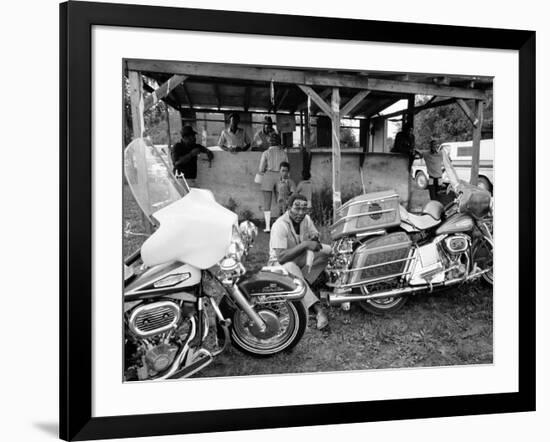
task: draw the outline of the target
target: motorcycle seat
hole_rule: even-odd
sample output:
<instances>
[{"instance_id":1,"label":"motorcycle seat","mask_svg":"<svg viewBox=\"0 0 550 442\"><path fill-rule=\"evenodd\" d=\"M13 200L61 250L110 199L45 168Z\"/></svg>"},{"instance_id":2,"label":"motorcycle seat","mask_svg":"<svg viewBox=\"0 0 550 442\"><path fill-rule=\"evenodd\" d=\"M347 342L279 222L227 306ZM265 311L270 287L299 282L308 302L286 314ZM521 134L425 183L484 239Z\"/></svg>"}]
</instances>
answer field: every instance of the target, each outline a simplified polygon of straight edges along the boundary
<instances>
[{"instance_id":1,"label":"motorcycle seat","mask_svg":"<svg viewBox=\"0 0 550 442\"><path fill-rule=\"evenodd\" d=\"M431 215L427 214L422 214L418 215L410 213L404 208L400 205L400 215L402 223L405 223L417 230L425 230L434 227L440 223L440 219L434 219Z\"/></svg>"}]
</instances>

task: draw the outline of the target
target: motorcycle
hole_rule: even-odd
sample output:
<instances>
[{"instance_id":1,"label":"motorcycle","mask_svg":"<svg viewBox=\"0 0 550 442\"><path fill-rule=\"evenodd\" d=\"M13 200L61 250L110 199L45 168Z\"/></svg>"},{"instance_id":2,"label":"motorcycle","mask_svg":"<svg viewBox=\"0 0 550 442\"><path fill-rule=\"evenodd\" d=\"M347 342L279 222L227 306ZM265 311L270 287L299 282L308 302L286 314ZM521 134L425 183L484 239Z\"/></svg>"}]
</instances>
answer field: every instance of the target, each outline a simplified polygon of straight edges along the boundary
<instances>
[{"instance_id":1,"label":"motorcycle","mask_svg":"<svg viewBox=\"0 0 550 442\"><path fill-rule=\"evenodd\" d=\"M342 206L337 212L337 217L330 230L333 243L333 253L327 268L330 292L327 297L330 304L358 302L363 309L373 314L384 314L398 310L407 302L408 295L421 293L467 282L480 278L492 286L493 274L492 198L489 192L459 180L446 151L442 150L443 162L456 198L445 207L438 201L429 201L420 214L410 213L399 204L399 196L393 191L369 193L355 197Z\"/></svg>"},{"instance_id":2,"label":"motorcycle","mask_svg":"<svg viewBox=\"0 0 550 442\"><path fill-rule=\"evenodd\" d=\"M305 295L305 283L281 267L265 267L253 274L247 271L243 262L257 234L257 228L249 220L237 225L237 215L216 202L210 191L188 187L184 178L178 179L172 174L168 160L154 146L143 139L135 139L124 151L124 167L126 180L139 207L156 228L139 249L125 260L123 316L125 336L124 357L124 381L142 381L187 378L208 366L230 343L243 352L256 357L265 357L289 350L297 345L304 333L308 314L300 300Z\"/></svg>"}]
</instances>

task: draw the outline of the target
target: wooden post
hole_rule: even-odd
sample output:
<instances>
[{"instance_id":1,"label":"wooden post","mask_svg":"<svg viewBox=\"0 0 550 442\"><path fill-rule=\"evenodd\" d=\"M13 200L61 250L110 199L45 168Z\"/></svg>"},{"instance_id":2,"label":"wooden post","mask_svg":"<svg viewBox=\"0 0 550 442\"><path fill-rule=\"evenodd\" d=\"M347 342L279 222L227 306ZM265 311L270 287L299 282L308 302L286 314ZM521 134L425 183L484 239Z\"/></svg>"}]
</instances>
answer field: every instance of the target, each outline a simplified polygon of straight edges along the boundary
<instances>
[{"instance_id":1,"label":"wooden post","mask_svg":"<svg viewBox=\"0 0 550 442\"><path fill-rule=\"evenodd\" d=\"M331 106L332 116L331 114L332 126L332 176L333 198L333 219L335 219L337 210L341 205L341 189L340 170L341 166L340 161L340 112L340 97L339 88L334 87L332 91Z\"/></svg>"},{"instance_id":2,"label":"wooden post","mask_svg":"<svg viewBox=\"0 0 550 442\"><path fill-rule=\"evenodd\" d=\"M478 182L479 171L480 151L481 132L481 128L483 123L483 101L479 100L476 100L474 113L478 124L476 125L473 124L473 132L472 143L473 147L472 152L472 164L471 171L470 184L477 186Z\"/></svg>"},{"instance_id":3,"label":"wooden post","mask_svg":"<svg viewBox=\"0 0 550 442\"><path fill-rule=\"evenodd\" d=\"M143 137L144 127L144 119L143 115L144 107L141 73L134 71L129 71L130 94L133 136L134 139Z\"/></svg>"},{"instance_id":4,"label":"wooden post","mask_svg":"<svg viewBox=\"0 0 550 442\"><path fill-rule=\"evenodd\" d=\"M171 147L171 137L170 120L170 116L168 106L165 106L165 112L167 124L167 135L168 151Z\"/></svg>"},{"instance_id":5,"label":"wooden post","mask_svg":"<svg viewBox=\"0 0 550 442\"><path fill-rule=\"evenodd\" d=\"M365 156L369 149L370 134L370 119L361 119L359 125L360 123L359 134L359 144L362 149L362 154L360 155L359 166L361 168L364 162Z\"/></svg>"},{"instance_id":6,"label":"wooden post","mask_svg":"<svg viewBox=\"0 0 550 442\"><path fill-rule=\"evenodd\" d=\"M305 127L304 134L305 138L306 150L309 153L311 150L312 144L311 137L312 129L311 125L312 107L312 100L308 95L307 102L307 106L304 113L305 117Z\"/></svg>"},{"instance_id":7,"label":"wooden post","mask_svg":"<svg viewBox=\"0 0 550 442\"><path fill-rule=\"evenodd\" d=\"M143 114L144 110L144 104L143 95L141 73L134 71L129 71L128 76L129 76L130 88L131 110L132 117L133 139L142 138L144 131L144 118ZM151 220L142 211L142 220L145 231L149 235L152 231ZM143 180L147 180L147 170L138 170L139 179ZM148 186L146 186L146 195L143 196L147 199L147 207L149 207L150 203L148 196Z\"/></svg>"}]
</instances>

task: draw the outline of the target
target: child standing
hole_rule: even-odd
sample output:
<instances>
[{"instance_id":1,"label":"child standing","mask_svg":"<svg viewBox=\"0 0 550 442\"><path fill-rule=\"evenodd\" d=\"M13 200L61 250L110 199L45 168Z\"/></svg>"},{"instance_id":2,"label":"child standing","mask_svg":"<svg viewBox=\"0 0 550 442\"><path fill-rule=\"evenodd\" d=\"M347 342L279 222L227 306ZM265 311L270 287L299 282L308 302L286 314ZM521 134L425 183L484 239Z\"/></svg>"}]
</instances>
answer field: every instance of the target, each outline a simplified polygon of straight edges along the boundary
<instances>
[{"instance_id":1,"label":"child standing","mask_svg":"<svg viewBox=\"0 0 550 442\"><path fill-rule=\"evenodd\" d=\"M280 176L277 185L277 199L280 212L280 216L287 211L288 205L288 200L291 194L292 194L296 191L296 187L294 182L289 177L290 165L287 161L280 162L279 171Z\"/></svg>"},{"instance_id":2,"label":"child standing","mask_svg":"<svg viewBox=\"0 0 550 442\"><path fill-rule=\"evenodd\" d=\"M296 193L305 196L307 199L308 210L309 208L311 211L312 204L312 188L313 190L311 179L311 175L309 171L305 170L302 173L302 181L297 185Z\"/></svg>"}]
</instances>

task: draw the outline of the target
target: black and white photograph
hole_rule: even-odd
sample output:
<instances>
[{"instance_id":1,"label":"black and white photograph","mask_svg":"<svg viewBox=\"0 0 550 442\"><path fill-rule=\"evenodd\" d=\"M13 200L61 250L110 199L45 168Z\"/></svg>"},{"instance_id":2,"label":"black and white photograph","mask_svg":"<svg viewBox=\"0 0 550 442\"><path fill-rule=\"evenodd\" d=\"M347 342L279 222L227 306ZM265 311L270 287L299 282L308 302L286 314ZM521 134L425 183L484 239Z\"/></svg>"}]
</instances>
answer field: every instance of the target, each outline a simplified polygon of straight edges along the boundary
<instances>
[{"instance_id":1,"label":"black and white photograph","mask_svg":"<svg viewBox=\"0 0 550 442\"><path fill-rule=\"evenodd\" d=\"M284 66L125 58L122 63L123 155L122 193L123 221L121 232L124 261L123 306L123 382L167 381L202 378L483 365L493 365L493 194L498 185L494 180L493 77L461 72L378 71Z\"/></svg>"}]
</instances>

